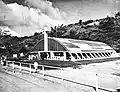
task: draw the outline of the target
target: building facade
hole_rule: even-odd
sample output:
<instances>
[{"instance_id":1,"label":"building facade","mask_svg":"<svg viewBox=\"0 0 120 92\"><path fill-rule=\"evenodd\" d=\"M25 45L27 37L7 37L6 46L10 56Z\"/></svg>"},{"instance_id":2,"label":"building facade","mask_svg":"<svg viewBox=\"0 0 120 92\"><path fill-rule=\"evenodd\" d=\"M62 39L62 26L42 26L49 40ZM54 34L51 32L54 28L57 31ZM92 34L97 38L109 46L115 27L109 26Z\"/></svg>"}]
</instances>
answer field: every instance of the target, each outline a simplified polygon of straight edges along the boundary
<instances>
[{"instance_id":1,"label":"building facade","mask_svg":"<svg viewBox=\"0 0 120 92\"><path fill-rule=\"evenodd\" d=\"M118 55L115 50L106 44L101 42L90 41L82 40L69 39L63 38L58 38L48 37L48 51L44 51L44 39L40 40L34 47L32 50L32 51L29 56L29 59L35 59L44 60L42 59L51 60L59 60L70 61L74 61L89 60L96 59L111 58L118 57Z\"/></svg>"}]
</instances>

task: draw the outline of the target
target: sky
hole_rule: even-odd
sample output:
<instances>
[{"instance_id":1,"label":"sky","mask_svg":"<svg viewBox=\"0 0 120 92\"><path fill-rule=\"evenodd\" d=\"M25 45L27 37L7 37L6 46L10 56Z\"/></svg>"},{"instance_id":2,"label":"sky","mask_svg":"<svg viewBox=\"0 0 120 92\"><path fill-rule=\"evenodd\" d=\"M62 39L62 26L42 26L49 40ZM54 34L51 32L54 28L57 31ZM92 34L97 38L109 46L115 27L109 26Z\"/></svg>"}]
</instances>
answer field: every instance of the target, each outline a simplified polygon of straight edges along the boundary
<instances>
[{"instance_id":1,"label":"sky","mask_svg":"<svg viewBox=\"0 0 120 92\"><path fill-rule=\"evenodd\" d=\"M68 14L70 22L72 19L73 23L75 20L75 22L79 20L80 19L84 20L93 19L97 19L106 17L107 15L109 16L113 16L111 15L116 14L114 13L120 10L119 4L120 6L120 0L52 0L53 4L59 8L60 9Z\"/></svg>"},{"instance_id":2,"label":"sky","mask_svg":"<svg viewBox=\"0 0 120 92\"><path fill-rule=\"evenodd\" d=\"M83 21L87 20L92 19L98 19L103 18L107 16L112 16L117 12L120 10L120 0L48 0L21 0L23 2L20 2L20 0L2 0L2 1L0 0L0 25L7 26L10 28L20 36L32 35L36 32L40 32L44 27L57 26L62 24L66 25L67 24L78 22L81 18Z\"/></svg>"}]
</instances>

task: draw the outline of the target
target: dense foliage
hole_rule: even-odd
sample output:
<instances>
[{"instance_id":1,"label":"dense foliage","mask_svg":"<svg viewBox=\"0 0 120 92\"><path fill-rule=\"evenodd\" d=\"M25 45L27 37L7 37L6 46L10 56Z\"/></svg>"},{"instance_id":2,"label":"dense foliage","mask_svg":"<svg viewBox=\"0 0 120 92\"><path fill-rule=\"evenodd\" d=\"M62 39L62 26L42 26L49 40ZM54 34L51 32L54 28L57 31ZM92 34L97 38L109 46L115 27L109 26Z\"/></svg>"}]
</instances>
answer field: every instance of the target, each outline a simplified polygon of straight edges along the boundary
<instances>
[{"instance_id":1,"label":"dense foliage","mask_svg":"<svg viewBox=\"0 0 120 92\"><path fill-rule=\"evenodd\" d=\"M103 42L109 45L114 48L117 52L120 52L120 12L119 12L113 17L111 17L107 16L106 18L94 20L88 20L83 22L82 20L79 20L79 22L74 24L64 25L59 26L51 27L51 32L50 32L47 34L51 37L68 38L84 40L97 41ZM20 48L25 46L26 44L28 48L33 48L36 43L43 38L43 37L42 33L36 33L32 36L18 37L13 37L9 35L4 35L4 36L0 34L0 41L9 51L12 50L16 51L20 50Z\"/></svg>"},{"instance_id":2,"label":"dense foliage","mask_svg":"<svg viewBox=\"0 0 120 92\"><path fill-rule=\"evenodd\" d=\"M120 52L120 12L119 12L113 17L111 17L107 16L106 18L94 20L89 20L82 22L82 20L79 20L79 22L74 24L70 24L66 26L61 25L61 26L56 27L52 28L52 32L48 34L50 35L48 36L66 38L70 38L84 40L98 41L103 42L109 45L114 48L117 52Z\"/></svg>"}]
</instances>

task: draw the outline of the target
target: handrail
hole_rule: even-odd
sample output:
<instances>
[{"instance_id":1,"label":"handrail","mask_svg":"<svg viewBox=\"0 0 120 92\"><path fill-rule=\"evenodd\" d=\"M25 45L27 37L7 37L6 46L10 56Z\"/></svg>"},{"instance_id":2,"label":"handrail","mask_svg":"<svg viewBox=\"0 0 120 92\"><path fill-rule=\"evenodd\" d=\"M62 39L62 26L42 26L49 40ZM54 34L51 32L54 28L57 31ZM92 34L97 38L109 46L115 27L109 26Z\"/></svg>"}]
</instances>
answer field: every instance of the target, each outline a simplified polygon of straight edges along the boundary
<instances>
[{"instance_id":1,"label":"handrail","mask_svg":"<svg viewBox=\"0 0 120 92\"><path fill-rule=\"evenodd\" d=\"M60 67L51 66L45 65L37 65L42 67L42 75L45 76L45 67L59 69L61 71L60 74L62 81L64 81L62 80L68 81L73 83L82 85L94 88L97 92L97 89L98 89L110 92L117 92L118 91L119 92L117 88L117 91L113 89L111 89L100 87L97 88L97 87L93 85L82 83L76 82L68 79L64 79L63 72L64 69ZM14 70L15 68L15 62L17 65L17 62L20 66L19 69L20 67L20 71L22 71L22 65L24 64L25 65L29 65L29 67L28 67L31 74L32 68L31 66L33 65L34 67L34 64L28 63L19 62L11 61L7 61L7 63L10 62L14 65L12 66ZM106 76L108 76L107 74ZM90 73L90 72L89 71L89 73ZM47 75L48 75L48 74L47 73ZM105 75L105 74L104 73L104 75ZM55 77L55 76L54 75L54 77Z\"/></svg>"},{"instance_id":2,"label":"handrail","mask_svg":"<svg viewBox=\"0 0 120 92\"><path fill-rule=\"evenodd\" d=\"M61 69L61 67L59 67L51 66L42 64L37 66L42 66L46 67L51 68ZM30 63L17 62L13 61L13 62L17 63L26 64L24 65L29 65ZM30 64L33 65L35 64Z\"/></svg>"}]
</instances>

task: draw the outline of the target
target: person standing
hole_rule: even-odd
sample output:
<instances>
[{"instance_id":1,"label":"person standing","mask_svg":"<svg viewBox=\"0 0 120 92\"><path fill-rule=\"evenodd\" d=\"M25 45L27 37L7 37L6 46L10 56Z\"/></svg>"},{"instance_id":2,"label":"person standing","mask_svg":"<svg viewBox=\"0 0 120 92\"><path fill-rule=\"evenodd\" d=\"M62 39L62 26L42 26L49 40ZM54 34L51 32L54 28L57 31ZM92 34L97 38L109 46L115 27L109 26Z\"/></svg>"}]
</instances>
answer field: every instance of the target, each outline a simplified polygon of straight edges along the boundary
<instances>
[{"instance_id":1,"label":"person standing","mask_svg":"<svg viewBox=\"0 0 120 92\"><path fill-rule=\"evenodd\" d=\"M1 62L2 67L4 65L3 58L2 56L0 60Z\"/></svg>"},{"instance_id":2,"label":"person standing","mask_svg":"<svg viewBox=\"0 0 120 92\"><path fill-rule=\"evenodd\" d=\"M35 73L37 73L38 66L38 62L36 60L34 63Z\"/></svg>"}]
</instances>

